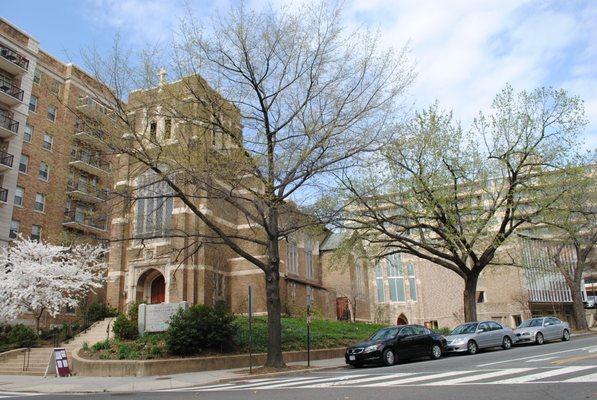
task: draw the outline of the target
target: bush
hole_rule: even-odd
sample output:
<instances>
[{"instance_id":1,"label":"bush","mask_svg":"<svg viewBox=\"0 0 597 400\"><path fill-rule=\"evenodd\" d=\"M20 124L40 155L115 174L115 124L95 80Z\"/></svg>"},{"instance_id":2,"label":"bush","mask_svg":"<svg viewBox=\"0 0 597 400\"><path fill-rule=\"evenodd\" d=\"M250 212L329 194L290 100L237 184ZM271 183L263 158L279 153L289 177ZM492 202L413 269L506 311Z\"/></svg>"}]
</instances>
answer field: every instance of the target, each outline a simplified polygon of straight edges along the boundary
<instances>
[{"instance_id":1,"label":"bush","mask_svg":"<svg viewBox=\"0 0 597 400\"><path fill-rule=\"evenodd\" d=\"M432 328L433 332L443 335L450 335L451 331L451 329L447 327L442 327L433 329Z\"/></svg>"},{"instance_id":2,"label":"bush","mask_svg":"<svg viewBox=\"0 0 597 400\"><path fill-rule=\"evenodd\" d=\"M6 337L9 344L13 347L32 347L37 343L38 337L32 329L26 326L21 324L17 324L12 327L8 333Z\"/></svg>"},{"instance_id":3,"label":"bush","mask_svg":"<svg viewBox=\"0 0 597 400\"><path fill-rule=\"evenodd\" d=\"M116 337L122 340L135 340L138 336L138 329L136 321L132 321L123 314L119 314L114 322L113 327L113 331Z\"/></svg>"},{"instance_id":4,"label":"bush","mask_svg":"<svg viewBox=\"0 0 597 400\"><path fill-rule=\"evenodd\" d=\"M91 347L93 351L107 350L108 349L111 347L111 343L110 340L106 340L95 343L91 346L93 347Z\"/></svg>"},{"instance_id":5,"label":"bush","mask_svg":"<svg viewBox=\"0 0 597 400\"><path fill-rule=\"evenodd\" d=\"M143 301L141 302L134 302L129 305L128 313L128 317L131 321L135 321L135 323L138 319L138 309L140 304L144 304L145 302Z\"/></svg>"},{"instance_id":6,"label":"bush","mask_svg":"<svg viewBox=\"0 0 597 400\"><path fill-rule=\"evenodd\" d=\"M87 324L91 324L109 317L113 317L117 315L117 311L113 308L102 302L92 302L89 306L82 310L83 321Z\"/></svg>"},{"instance_id":7,"label":"bush","mask_svg":"<svg viewBox=\"0 0 597 400\"><path fill-rule=\"evenodd\" d=\"M204 350L215 350L219 351L228 350L232 347L233 342L233 338L236 328L234 324L234 317L231 313L227 311L224 304L218 303L214 309L203 305L196 305L186 310L179 310L172 318L167 332L166 341L168 350L171 354L184 356L197 354Z\"/></svg>"}]
</instances>

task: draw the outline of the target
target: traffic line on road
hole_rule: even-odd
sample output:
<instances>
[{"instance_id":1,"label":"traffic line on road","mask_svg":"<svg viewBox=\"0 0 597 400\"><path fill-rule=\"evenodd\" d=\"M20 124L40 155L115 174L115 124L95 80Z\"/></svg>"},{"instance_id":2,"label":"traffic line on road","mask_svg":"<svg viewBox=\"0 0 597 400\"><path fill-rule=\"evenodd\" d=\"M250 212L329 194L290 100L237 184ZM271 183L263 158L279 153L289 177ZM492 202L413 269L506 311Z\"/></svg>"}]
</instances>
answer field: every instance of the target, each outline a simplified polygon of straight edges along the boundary
<instances>
[{"instance_id":1,"label":"traffic line on road","mask_svg":"<svg viewBox=\"0 0 597 400\"><path fill-rule=\"evenodd\" d=\"M597 382L597 373L592 373L592 374L576 377L568 379L562 382L578 383L595 382Z\"/></svg>"},{"instance_id":2,"label":"traffic line on road","mask_svg":"<svg viewBox=\"0 0 597 400\"><path fill-rule=\"evenodd\" d=\"M9 398L28 397L41 395L43 393L33 393L13 392L6 392L0 391L0 399Z\"/></svg>"},{"instance_id":3,"label":"traffic line on road","mask_svg":"<svg viewBox=\"0 0 597 400\"><path fill-rule=\"evenodd\" d=\"M309 381L313 379L312 377L300 377L298 378L287 378L276 380L273 382L266 382L259 380L259 382L254 382L243 384L230 384L230 386L225 388L205 388L201 387L195 389L202 391L213 391L233 389L250 389L257 388L269 384L282 384L279 382L286 383L298 383L304 381Z\"/></svg>"},{"instance_id":4,"label":"traffic line on road","mask_svg":"<svg viewBox=\"0 0 597 400\"><path fill-rule=\"evenodd\" d=\"M522 376L514 378L492 382L494 384L513 384L524 383L538 380L555 376L567 374L581 371L594 368L593 366L573 366L569 367L554 369L535 374L527 375Z\"/></svg>"},{"instance_id":5,"label":"traffic line on road","mask_svg":"<svg viewBox=\"0 0 597 400\"><path fill-rule=\"evenodd\" d=\"M352 380L344 381L338 381L325 383L321 383L312 385L304 386L306 388L321 388L339 386L348 386L352 385L380 380L385 380L415 375L412 373L396 373L394 374L390 374L371 376Z\"/></svg>"},{"instance_id":6,"label":"traffic line on road","mask_svg":"<svg viewBox=\"0 0 597 400\"><path fill-rule=\"evenodd\" d=\"M472 382L504 376L527 372L535 368L515 368L511 369L494 371L477 375L467 376L451 379L428 383L422 384L425 386L443 386L459 384Z\"/></svg>"},{"instance_id":7,"label":"traffic line on road","mask_svg":"<svg viewBox=\"0 0 597 400\"><path fill-rule=\"evenodd\" d=\"M567 358L551 362L553 364L562 365L560 364L565 364L571 362L577 361L594 358L597 358L597 353L593 354L577 356L574 356Z\"/></svg>"},{"instance_id":8,"label":"traffic line on road","mask_svg":"<svg viewBox=\"0 0 597 400\"><path fill-rule=\"evenodd\" d=\"M475 371L466 370L468 371L453 371L434 374L428 375L421 375L409 378L386 382L382 382L363 385L358 386L365 387L377 387L392 386L417 382L455 376L474 373Z\"/></svg>"},{"instance_id":9,"label":"traffic line on road","mask_svg":"<svg viewBox=\"0 0 597 400\"><path fill-rule=\"evenodd\" d=\"M302 385L314 383L320 383L334 381L340 382L354 378L361 377L362 374L358 375L351 375L339 377L320 378L312 378L309 380L303 380L299 382L295 381L296 382L285 382L277 384L267 384L254 387L252 389L256 390L264 388L269 389L273 389L289 387L297 385ZM240 387L240 389L246 388L246 386Z\"/></svg>"},{"instance_id":10,"label":"traffic line on road","mask_svg":"<svg viewBox=\"0 0 597 400\"><path fill-rule=\"evenodd\" d=\"M515 361L519 361L531 359L559 354L577 351L589 351L595 346L591 346L587 347L577 348L572 349L554 352L519 358L504 360L495 362L480 364L476 367L482 367L500 364L503 363L507 363Z\"/></svg>"}]
</instances>

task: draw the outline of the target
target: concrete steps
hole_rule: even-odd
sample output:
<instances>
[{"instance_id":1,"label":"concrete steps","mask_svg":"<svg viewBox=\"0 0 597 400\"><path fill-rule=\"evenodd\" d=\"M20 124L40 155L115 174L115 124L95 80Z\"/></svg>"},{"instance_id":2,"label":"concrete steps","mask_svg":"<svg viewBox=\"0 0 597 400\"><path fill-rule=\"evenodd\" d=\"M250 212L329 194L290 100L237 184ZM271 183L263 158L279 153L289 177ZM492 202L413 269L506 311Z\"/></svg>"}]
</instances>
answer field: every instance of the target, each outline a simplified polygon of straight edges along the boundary
<instances>
[{"instance_id":1,"label":"concrete steps","mask_svg":"<svg viewBox=\"0 0 597 400\"><path fill-rule=\"evenodd\" d=\"M27 349L19 349L4 353L0 359L0 375L35 375L40 376L44 374L53 348L32 348L27 355Z\"/></svg>"},{"instance_id":2,"label":"concrete steps","mask_svg":"<svg viewBox=\"0 0 597 400\"><path fill-rule=\"evenodd\" d=\"M84 342L91 346L96 343L113 337L112 328L112 323L115 318L105 318L104 320L98 321L87 329L68 341L61 344L61 346L66 348L68 354L73 354L74 351L78 351L83 345Z\"/></svg>"}]
</instances>

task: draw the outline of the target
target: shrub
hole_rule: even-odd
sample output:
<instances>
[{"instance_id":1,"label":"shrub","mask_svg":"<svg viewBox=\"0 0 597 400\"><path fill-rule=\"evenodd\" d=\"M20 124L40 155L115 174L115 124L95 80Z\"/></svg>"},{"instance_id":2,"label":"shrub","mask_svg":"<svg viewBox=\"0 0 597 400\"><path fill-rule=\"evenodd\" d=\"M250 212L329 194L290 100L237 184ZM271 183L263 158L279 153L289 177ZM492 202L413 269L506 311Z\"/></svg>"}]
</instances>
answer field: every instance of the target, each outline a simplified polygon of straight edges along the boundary
<instances>
[{"instance_id":1,"label":"shrub","mask_svg":"<svg viewBox=\"0 0 597 400\"><path fill-rule=\"evenodd\" d=\"M109 349L111 347L111 343L110 340L106 340L95 343L92 347L91 347L93 351L97 351Z\"/></svg>"},{"instance_id":2,"label":"shrub","mask_svg":"<svg viewBox=\"0 0 597 400\"><path fill-rule=\"evenodd\" d=\"M9 344L13 347L32 347L37 343L38 337L32 329L22 324L18 324L13 326L10 330L7 335L7 340Z\"/></svg>"},{"instance_id":3,"label":"shrub","mask_svg":"<svg viewBox=\"0 0 597 400\"><path fill-rule=\"evenodd\" d=\"M143 301L141 302L134 302L129 305L128 313L128 317L131 321L135 321L135 323L138 319L138 309L140 304L144 304L145 302Z\"/></svg>"},{"instance_id":4,"label":"shrub","mask_svg":"<svg viewBox=\"0 0 597 400\"><path fill-rule=\"evenodd\" d=\"M433 332L443 335L448 335L451 333L451 329L447 327L439 327L441 328L437 328L433 329Z\"/></svg>"},{"instance_id":5,"label":"shrub","mask_svg":"<svg viewBox=\"0 0 597 400\"><path fill-rule=\"evenodd\" d=\"M138 330L136 321L132 321L123 314L119 314L114 322L113 327L113 331L116 337L122 340L135 340L138 336Z\"/></svg>"},{"instance_id":6,"label":"shrub","mask_svg":"<svg viewBox=\"0 0 597 400\"><path fill-rule=\"evenodd\" d=\"M117 311L113 308L102 302L92 302L89 306L82 310L83 315L83 319L86 324L91 324L97 321L102 320L109 317L113 317L117 315Z\"/></svg>"},{"instance_id":7,"label":"shrub","mask_svg":"<svg viewBox=\"0 0 597 400\"><path fill-rule=\"evenodd\" d=\"M172 318L167 332L166 341L167 347L169 352L174 355L193 355L205 350L216 350L220 351L232 347L234 333L236 328L234 324L234 317L231 313L227 311L225 305L219 303L214 309L203 305L198 305L191 307L187 310L179 310Z\"/></svg>"}]
</instances>

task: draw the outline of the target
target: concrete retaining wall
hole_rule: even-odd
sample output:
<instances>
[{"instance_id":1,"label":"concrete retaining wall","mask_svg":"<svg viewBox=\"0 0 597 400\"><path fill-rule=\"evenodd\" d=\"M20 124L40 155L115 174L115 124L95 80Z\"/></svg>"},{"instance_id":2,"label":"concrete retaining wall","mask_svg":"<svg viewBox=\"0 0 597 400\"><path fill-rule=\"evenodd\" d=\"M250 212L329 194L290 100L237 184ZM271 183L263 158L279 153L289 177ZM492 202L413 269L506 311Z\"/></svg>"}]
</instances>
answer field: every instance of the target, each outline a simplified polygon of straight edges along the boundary
<instances>
[{"instance_id":1,"label":"concrete retaining wall","mask_svg":"<svg viewBox=\"0 0 597 400\"><path fill-rule=\"evenodd\" d=\"M162 375L213 370L249 367L249 358L248 354L204 357L179 358L156 360L91 360L82 358L79 354L74 354L72 364L74 373L79 376L98 376L105 377ZM335 349L311 350L311 360L317 360L344 357L345 348L333 348ZM284 362L307 361L307 351L284 352ZM266 353L261 353L253 356L253 365L263 365L266 360Z\"/></svg>"}]
</instances>

